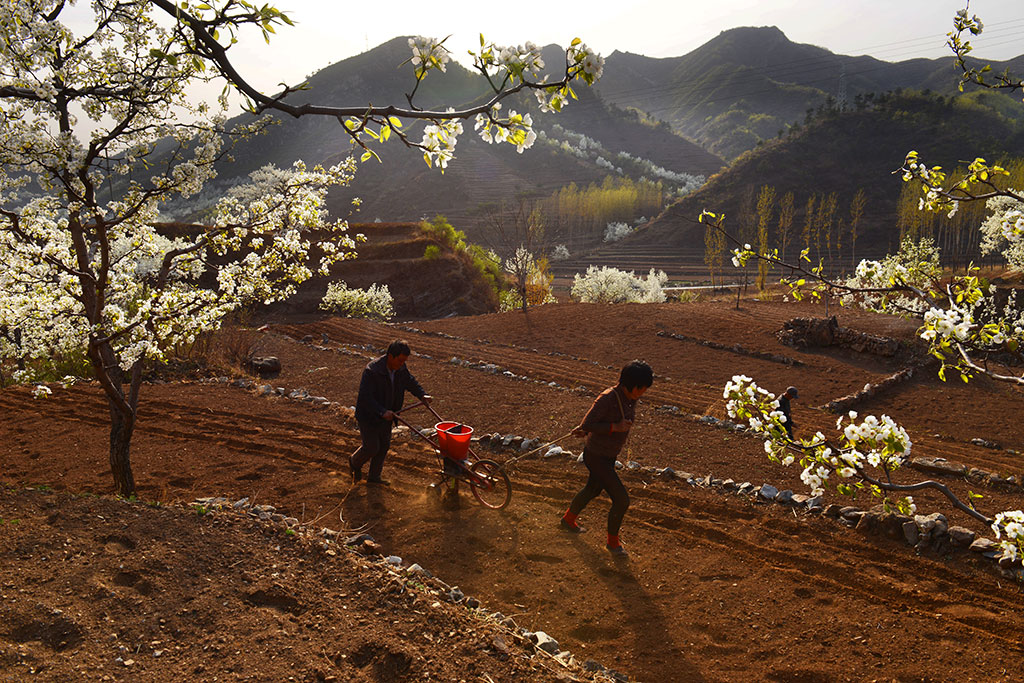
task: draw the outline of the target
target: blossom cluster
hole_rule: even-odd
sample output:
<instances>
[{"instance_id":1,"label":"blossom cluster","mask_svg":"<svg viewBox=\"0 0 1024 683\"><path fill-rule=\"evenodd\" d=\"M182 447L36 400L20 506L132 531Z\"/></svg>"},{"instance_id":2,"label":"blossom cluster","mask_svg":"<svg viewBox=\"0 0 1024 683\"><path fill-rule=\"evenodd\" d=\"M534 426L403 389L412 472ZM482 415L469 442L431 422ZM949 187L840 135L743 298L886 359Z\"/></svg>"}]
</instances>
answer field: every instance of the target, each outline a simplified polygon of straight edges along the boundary
<instances>
[{"instance_id":1,"label":"blossom cluster","mask_svg":"<svg viewBox=\"0 0 1024 683\"><path fill-rule=\"evenodd\" d=\"M431 69L437 69L445 73L447 65L450 60L449 50L443 46L443 42L436 39L419 36L408 38L408 43L413 55L411 60L416 69L417 75L421 76Z\"/></svg>"},{"instance_id":2,"label":"blossom cluster","mask_svg":"<svg viewBox=\"0 0 1024 683\"><path fill-rule=\"evenodd\" d=\"M970 337L973 321L970 313L953 306L946 309L932 308L924 313L924 324L919 333L920 337L928 342L937 339L953 338L959 341L965 341Z\"/></svg>"},{"instance_id":3,"label":"blossom cluster","mask_svg":"<svg viewBox=\"0 0 1024 683\"><path fill-rule=\"evenodd\" d=\"M991 527L1000 541L1006 555L1015 560L1024 556L1024 511L1017 510L998 513Z\"/></svg>"},{"instance_id":4,"label":"blossom cluster","mask_svg":"<svg viewBox=\"0 0 1024 683\"><path fill-rule=\"evenodd\" d=\"M428 125L424 128L423 137L419 145L424 151L424 159L429 167L435 165L443 170L454 157L454 151L458 137L463 131L463 126L461 121L453 119L439 121L434 124Z\"/></svg>"},{"instance_id":5,"label":"blossom cluster","mask_svg":"<svg viewBox=\"0 0 1024 683\"><path fill-rule=\"evenodd\" d=\"M930 237L916 241L907 236L901 242L898 252L884 257L881 261L863 260L857 266L855 276L845 281L845 286L851 288L840 298L843 305L852 305L875 311L917 316L929 308L926 302L914 292L908 291L906 286L922 292L929 292L937 287L941 273L939 251Z\"/></svg>"},{"instance_id":6,"label":"blossom cluster","mask_svg":"<svg viewBox=\"0 0 1024 683\"><path fill-rule=\"evenodd\" d=\"M487 114L478 114L475 123L475 129L479 131L481 138L489 144L505 142L515 145L519 154L531 147L537 139L537 134L533 129L533 119L529 113L520 114L513 109L506 118L499 115L501 103L496 103Z\"/></svg>"}]
</instances>

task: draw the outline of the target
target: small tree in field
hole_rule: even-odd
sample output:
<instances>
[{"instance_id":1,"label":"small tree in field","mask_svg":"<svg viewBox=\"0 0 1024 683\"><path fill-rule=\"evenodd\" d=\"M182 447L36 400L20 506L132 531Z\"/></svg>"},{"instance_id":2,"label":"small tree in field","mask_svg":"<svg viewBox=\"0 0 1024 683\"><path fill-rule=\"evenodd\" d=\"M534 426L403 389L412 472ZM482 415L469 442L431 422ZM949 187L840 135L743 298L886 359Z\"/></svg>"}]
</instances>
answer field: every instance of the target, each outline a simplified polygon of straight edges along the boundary
<instances>
[{"instance_id":1,"label":"small tree in field","mask_svg":"<svg viewBox=\"0 0 1024 683\"><path fill-rule=\"evenodd\" d=\"M280 9L239 0L93 0L91 23L76 33L65 20L72 4L61 0L8 0L0 8L0 273L0 361L22 365L18 381L45 381L53 358L76 360L102 387L110 412L110 463L117 492L129 496L135 488L129 457L145 363L163 358L167 349L217 327L225 314L248 302L272 302L288 296L298 284L355 252L344 221L329 218L323 201L330 187L348 184L356 168L352 158L331 168L260 169L247 185L222 198L204 225L168 226L160 218L162 204L199 193L234 140L259 133L262 121L228 130L223 99L215 106L191 101L187 88L197 81L222 79L242 93L254 113L273 109L294 116L327 116L339 121L369 159L368 139L384 142L394 137L423 153L426 163L443 169L452 158L462 120L473 117L485 140L527 149L535 139L530 115L501 111L501 101L519 91L533 90L543 111L559 111L573 95L570 82L591 83L600 76L604 60L576 39L567 50L563 78L543 83L534 77L543 66L537 46L503 47L483 42L474 62L492 90L477 107L439 112L421 110L413 104L416 88L432 69L444 70L449 56L440 41L418 37L409 41L415 77L407 107L291 105L286 98L293 88L271 97L256 90L236 71L227 54L242 29L255 26L268 38L276 27L292 23ZM414 141L404 129L403 118L426 122L422 139Z\"/></svg>"}]
</instances>

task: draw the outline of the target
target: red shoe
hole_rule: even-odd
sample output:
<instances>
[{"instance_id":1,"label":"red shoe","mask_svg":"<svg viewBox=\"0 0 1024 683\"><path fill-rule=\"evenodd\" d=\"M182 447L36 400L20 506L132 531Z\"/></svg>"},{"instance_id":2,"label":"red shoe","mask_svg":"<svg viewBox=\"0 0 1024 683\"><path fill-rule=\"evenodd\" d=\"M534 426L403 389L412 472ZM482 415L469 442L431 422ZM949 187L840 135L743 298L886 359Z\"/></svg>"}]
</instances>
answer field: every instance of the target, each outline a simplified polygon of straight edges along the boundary
<instances>
[{"instance_id":1,"label":"red shoe","mask_svg":"<svg viewBox=\"0 0 1024 683\"><path fill-rule=\"evenodd\" d=\"M623 559L628 557L628 553L621 544L615 546L609 545L605 546L614 557Z\"/></svg>"}]
</instances>

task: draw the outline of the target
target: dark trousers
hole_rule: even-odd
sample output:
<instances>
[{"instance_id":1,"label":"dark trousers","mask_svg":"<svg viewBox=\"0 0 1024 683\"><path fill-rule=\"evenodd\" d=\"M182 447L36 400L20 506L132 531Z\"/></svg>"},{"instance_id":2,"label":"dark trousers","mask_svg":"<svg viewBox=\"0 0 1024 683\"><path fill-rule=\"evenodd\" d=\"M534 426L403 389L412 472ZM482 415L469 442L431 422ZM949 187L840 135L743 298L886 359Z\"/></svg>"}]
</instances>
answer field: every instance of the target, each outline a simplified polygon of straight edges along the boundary
<instances>
[{"instance_id":1,"label":"dark trousers","mask_svg":"<svg viewBox=\"0 0 1024 683\"><path fill-rule=\"evenodd\" d=\"M351 456L351 464L356 470L361 470L364 464L369 460L370 464L368 479L380 479L385 459L390 445L393 423L389 421L383 421L369 422L361 420L358 422L362 444Z\"/></svg>"},{"instance_id":2,"label":"dark trousers","mask_svg":"<svg viewBox=\"0 0 1024 683\"><path fill-rule=\"evenodd\" d=\"M584 462L589 471L589 476L586 484L574 498L570 504L569 511L577 516L590 501L603 491L607 492L613 502L608 514L607 527L608 534L617 536L630 501L629 496L614 467L615 459L590 455L585 449L583 454Z\"/></svg>"}]
</instances>

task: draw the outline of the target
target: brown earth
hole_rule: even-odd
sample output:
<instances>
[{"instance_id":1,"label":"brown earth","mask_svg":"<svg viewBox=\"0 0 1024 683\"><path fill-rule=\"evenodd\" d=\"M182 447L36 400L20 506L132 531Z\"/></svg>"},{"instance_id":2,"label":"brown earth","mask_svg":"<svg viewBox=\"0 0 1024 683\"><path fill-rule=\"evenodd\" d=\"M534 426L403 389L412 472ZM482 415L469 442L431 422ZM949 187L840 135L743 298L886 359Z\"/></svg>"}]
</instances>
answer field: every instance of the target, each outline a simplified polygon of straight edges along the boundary
<instances>
[{"instance_id":1,"label":"brown earth","mask_svg":"<svg viewBox=\"0 0 1024 683\"><path fill-rule=\"evenodd\" d=\"M834 428L835 416L814 408L899 370L897 361L839 349L803 352L781 345L773 336L786 319L820 313L812 306L745 301L738 312L728 303L604 306L557 304L523 313L455 318L403 327L340 319L272 322L257 350L279 356L284 368L271 386L306 390L338 404L325 408L220 383L179 382L147 385L132 457L141 500L164 502L163 510L59 493L107 493L105 409L96 387L81 384L35 402L24 388L0 392L0 480L11 486L46 484L58 493L2 493L2 610L20 616L22 626L0 626L0 662L11 681L29 677L29 666L43 667L44 678L205 679L382 680L545 680L558 675L517 651L503 661L483 623L465 642L449 632L462 630L468 610L377 600L364 566L344 553L328 562L312 541L272 534L243 516L174 513L172 504L199 496L251 497L314 526L370 533L387 553L417 563L530 630L543 630L576 655L647 681L1018 680L1024 661L1024 623L1019 585L1001 575L992 563L966 551L916 553L902 541L851 530L831 519L685 482L656 480L643 470L621 471L632 500L622 533L630 558L616 563L603 548L606 498L595 500L581 518L587 532L577 537L558 531L557 520L586 474L571 458L523 459L512 466L513 499L505 511L486 510L465 493L459 510L441 510L426 489L437 478L434 451L412 435L396 438L385 473L390 487L352 486L343 462L359 441L349 412L361 369L389 340L404 336L415 350L409 366L432 395L439 414L493 432L553 440L566 434L626 360L645 357L658 373L621 460L802 491L798 470L767 463L758 439L690 418L689 413L723 416L722 385L740 371L776 391L792 383L801 389L794 416L798 431ZM916 456L939 456L1006 475L1022 473L1021 395L991 381L943 384L929 372L859 407L861 413L888 413L910 431ZM841 325L909 340L914 326L893 318L843 311ZM985 512L1022 508L1021 493L944 478L959 495L980 491ZM987 531L934 495L917 495L919 512L943 512L955 523ZM452 357L494 364L528 380L480 371L451 362ZM51 637L55 608L75 636L62 645ZM742 346L725 351L661 335L658 331ZM739 352L765 351L802 362L794 366ZM129 670L114 661L122 644L136 662ZM420 427L434 422L419 408L406 416ZM478 455L505 461L512 453L480 450ZM909 468L898 473L900 482L924 478ZM288 614L289 598L304 606L301 615ZM999 449L971 444L973 437L997 442ZM682 416L658 408L677 405Z\"/></svg>"}]
</instances>

